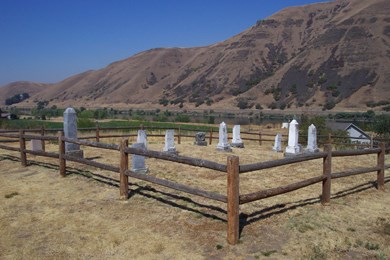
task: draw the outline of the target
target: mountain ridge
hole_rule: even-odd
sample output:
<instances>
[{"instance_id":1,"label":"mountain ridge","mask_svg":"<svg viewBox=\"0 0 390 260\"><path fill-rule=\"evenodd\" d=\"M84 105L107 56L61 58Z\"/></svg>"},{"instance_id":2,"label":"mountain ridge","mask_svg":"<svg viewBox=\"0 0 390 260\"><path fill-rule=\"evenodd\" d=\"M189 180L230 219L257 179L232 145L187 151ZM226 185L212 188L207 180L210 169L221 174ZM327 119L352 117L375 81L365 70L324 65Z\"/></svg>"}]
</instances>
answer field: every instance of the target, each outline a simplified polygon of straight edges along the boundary
<instances>
[{"instance_id":1,"label":"mountain ridge","mask_svg":"<svg viewBox=\"0 0 390 260\"><path fill-rule=\"evenodd\" d=\"M390 5L384 0L361 1L355 0L339 0L296 7L288 7L262 20L246 30L224 41L207 46L190 48L156 48L141 52L119 61L114 62L99 70L83 72L46 87L21 104L27 106L43 100L59 106L80 105L91 107L103 106L122 107L136 106L157 107L164 105L171 108L253 108L259 105L265 108L302 108L331 109L335 107L341 109L366 109L365 103L381 101L390 95L390 73L386 70L390 65Z\"/></svg>"}]
</instances>

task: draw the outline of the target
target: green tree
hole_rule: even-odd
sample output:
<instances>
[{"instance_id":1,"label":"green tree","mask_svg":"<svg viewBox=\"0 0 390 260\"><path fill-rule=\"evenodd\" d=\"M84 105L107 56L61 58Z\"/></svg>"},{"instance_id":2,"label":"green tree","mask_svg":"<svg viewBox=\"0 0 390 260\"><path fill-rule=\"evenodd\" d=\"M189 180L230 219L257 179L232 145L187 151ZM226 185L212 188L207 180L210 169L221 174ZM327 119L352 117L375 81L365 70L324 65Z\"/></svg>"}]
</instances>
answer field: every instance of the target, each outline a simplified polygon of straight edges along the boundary
<instances>
[{"instance_id":1,"label":"green tree","mask_svg":"<svg viewBox=\"0 0 390 260\"><path fill-rule=\"evenodd\" d=\"M390 136L390 115L379 115L381 116L377 116L375 121L374 124L373 128L375 132L376 133L381 136Z\"/></svg>"}]
</instances>

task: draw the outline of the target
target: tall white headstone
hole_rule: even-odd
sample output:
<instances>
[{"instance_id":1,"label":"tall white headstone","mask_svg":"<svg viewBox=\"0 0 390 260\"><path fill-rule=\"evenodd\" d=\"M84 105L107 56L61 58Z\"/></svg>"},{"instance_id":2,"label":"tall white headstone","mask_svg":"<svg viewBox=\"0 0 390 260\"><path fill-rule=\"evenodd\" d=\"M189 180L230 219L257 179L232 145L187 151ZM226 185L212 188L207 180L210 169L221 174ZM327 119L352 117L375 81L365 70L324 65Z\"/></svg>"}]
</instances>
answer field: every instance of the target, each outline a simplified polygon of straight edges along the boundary
<instances>
[{"instance_id":1,"label":"tall white headstone","mask_svg":"<svg viewBox=\"0 0 390 260\"><path fill-rule=\"evenodd\" d=\"M301 147L298 143L299 126L298 122L295 119L290 122L289 126L288 145L286 148L285 152L287 156L290 155L295 155L301 153Z\"/></svg>"},{"instance_id":2,"label":"tall white headstone","mask_svg":"<svg viewBox=\"0 0 390 260\"><path fill-rule=\"evenodd\" d=\"M77 116L76 111L72 108L70 107L65 110L64 115L64 136L67 138L77 139ZM65 149L66 153L70 155L79 157L83 157L83 152L84 151L80 150L80 145L66 142L65 145Z\"/></svg>"},{"instance_id":3,"label":"tall white headstone","mask_svg":"<svg viewBox=\"0 0 390 260\"><path fill-rule=\"evenodd\" d=\"M319 152L319 150L317 144L317 134L316 127L312 124L311 124L308 129L308 142L306 150L308 152Z\"/></svg>"},{"instance_id":4,"label":"tall white headstone","mask_svg":"<svg viewBox=\"0 0 390 260\"><path fill-rule=\"evenodd\" d=\"M146 174L148 171L148 169L145 164L145 158L144 156L132 154L132 158L131 171L138 173L141 173ZM146 150L145 145L144 143L134 143L132 146L132 148Z\"/></svg>"},{"instance_id":5,"label":"tall white headstone","mask_svg":"<svg viewBox=\"0 0 390 260\"><path fill-rule=\"evenodd\" d=\"M143 143L145 147L146 150L147 148L147 137L146 130L138 130L137 139L137 143Z\"/></svg>"},{"instance_id":6,"label":"tall white headstone","mask_svg":"<svg viewBox=\"0 0 390 260\"><path fill-rule=\"evenodd\" d=\"M166 130L165 139L165 145L163 149L164 152L167 152L176 153L176 148L174 142L174 130Z\"/></svg>"},{"instance_id":7,"label":"tall white headstone","mask_svg":"<svg viewBox=\"0 0 390 260\"><path fill-rule=\"evenodd\" d=\"M244 148L244 145L240 136L240 125L234 125L233 130L233 137L231 145L232 147L243 148Z\"/></svg>"},{"instance_id":8,"label":"tall white headstone","mask_svg":"<svg viewBox=\"0 0 390 260\"><path fill-rule=\"evenodd\" d=\"M284 151L282 149L282 134L278 133L275 137L275 143L274 141L273 151L280 152Z\"/></svg>"},{"instance_id":9,"label":"tall white headstone","mask_svg":"<svg viewBox=\"0 0 390 260\"><path fill-rule=\"evenodd\" d=\"M217 145L217 150L226 151L231 152L232 151L230 146L228 142L227 126L226 125L224 122L222 122L219 127L219 141Z\"/></svg>"}]
</instances>

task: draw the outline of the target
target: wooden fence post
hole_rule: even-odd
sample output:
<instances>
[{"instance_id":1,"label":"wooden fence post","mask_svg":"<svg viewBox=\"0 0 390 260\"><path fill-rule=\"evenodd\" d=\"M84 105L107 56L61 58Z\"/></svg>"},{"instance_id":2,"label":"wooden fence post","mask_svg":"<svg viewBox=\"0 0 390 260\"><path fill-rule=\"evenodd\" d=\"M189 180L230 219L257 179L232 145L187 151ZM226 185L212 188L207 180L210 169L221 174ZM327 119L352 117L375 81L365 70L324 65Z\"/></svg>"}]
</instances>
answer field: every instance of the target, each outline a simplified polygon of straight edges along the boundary
<instances>
[{"instance_id":1,"label":"wooden fence post","mask_svg":"<svg viewBox=\"0 0 390 260\"><path fill-rule=\"evenodd\" d=\"M181 144L181 129L179 126L178 131L178 144Z\"/></svg>"},{"instance_id":2,"label":"wooden fence post","mask_svg":"<svg viewBox=\"0 0 390 260\"><path fill-rule=\"evenodd\" d=\"M127 200L128 198L128 177L129 176L125 175L125 171L128 170L129 163L128 159L128 155L125 151L125 148L128 147L128 139L122 139L122 140L120 144L120 199L123 200Z\"/></svg>"},{"instance_id":3,"label":"wooden fence post","mask_svg":"<svg viewBox=\"0 0 390 260\"><path fill-rule=\"evenodd\" d=\"M42 151L43 151L47 150L45 148L45 140L42 139L41 141ZM42 138L45 134L45 129L43 125L41 128L41 132L40 130L41 134Z\"/></svg>"},{"instance_id":4,"label":"wooden fence post","mask_svg":"<svg viewBox=\"0 0 390 260\"><path fill-rule=\"evenodd\" d=\"M27 166L27 159L25 149L26 151L26 144L25 139L23 135L24 135L24 130L20 130L19 133L20 152L21 160L21 165L25 167Z\"/></svg>"},{"instance_id":5,"label":"wooden fence post","mask_svg":"<svg viewBox=\"0 0 390 260\"><path fill-rule=\"evenodd\" d=\"M262 135L260 130L259 132L259 144L261 147L262 143Z\"/></svg>"},{"instance_id":6,"label":"wooden fence post","mask_svg":"<svg viewBox=\"0 0 390 260\"><path fill-rule=\"evenodd\" d=\"M235 156L229 156L227 159L227 223L227 239L228 243L233 245L237 243L239 238L239 157Z\"/></svg>"},{"instance_id":7,"label":"wooden fence post","mask_svg":"<svg viewBox=\"0 0 390 260\"><path fill-rule=\"evenodd\" d=\"M100 140L100 131L98 122L96 122L96 142L99 142Z\"/></svg>"},{"instance_id":8,"label":"wooden fence post","mask_svg":"<svg viewBox=\"0 0 390 260\"><path fill-rule=\"evenodd\" d=\"M64 132L60 131L58 133L59 152L59 165L60 175L63 177L67 176L66 175L66 160L64 159L65 151L65 143L62 139L63 135L63 133Z\"/></svg>"},{"instance_id":9,"label":"wooden fence post","mask_svg":"<svg viewBox=\"0 0 390 260\"><path fill-rule=\"evenodd\" d=\"M371 133L370 140L370 148L372 149L374 146L374 138L372 134Z\"/></svg>"},{"instance_id":10,"label":"wooden fence post","mask_svg":"<svg viewBox=\"0 0 390 260\"><path fill-rule=\"evenodd\" d=\"M325 144L324 147L324 152L328 152L327 153L326 157L324 157L323 162L323 175L327 177L326 178L322 183L322 192L321 201L322 205L326 205L330 203L331 189L331 181L332 151L332 145L330 144Z\"/></svg>"},{"instance_id":11,"label":"wooden fence post","mask_svg":"<svg viewBox=\"0 0 390 260\"><path fill-rule=\"evenodd\" d=\"M332 144L332 135L330 132L328 135L328 144Z\"/></svg>"},{"instance_id":12,"label":"wooden fence post","mask_svg":"<svg viewBox=\"0 0 390 260\"><path fill-rule=\"evenodd\" d=\"M380 147L381 151L378 153L377 158L377 166L381 169L377 171L377 189L382 190L384 190L384 175L385 157L385 143L381 142L383 143L380 143Z\"/></svg>"},{"instance_id":13,"label":"wooden fence post","mask_svg":"<svg viewBox=\"0 0 390 260\"><path fill-rule=\"evenodd\" d=\"M213 144L212 143L213 134L213 130L214 129L210 128L210 132L209 141L209 145Z\"/></svg>"}]
</instances>

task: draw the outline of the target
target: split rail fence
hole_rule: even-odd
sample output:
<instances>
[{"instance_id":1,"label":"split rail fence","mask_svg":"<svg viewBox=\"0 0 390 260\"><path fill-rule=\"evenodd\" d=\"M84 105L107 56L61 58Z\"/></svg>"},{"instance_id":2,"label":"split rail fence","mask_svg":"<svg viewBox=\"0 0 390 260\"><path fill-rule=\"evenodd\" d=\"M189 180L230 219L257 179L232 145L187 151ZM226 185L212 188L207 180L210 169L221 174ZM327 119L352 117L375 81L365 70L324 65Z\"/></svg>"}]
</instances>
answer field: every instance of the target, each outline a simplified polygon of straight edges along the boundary
<instances>
[{"instance_id":1,"label":"split rail fence","mask_svg":"<svg viewBox=\"0 0 390 260\"><path fill-rule=\"evenodd\" d=\"M100 127L97 123L95 127L81 128L77 129L81 132L94 132L94 135L84 136L78 138L82 140L89 139L94 139L98 142L102 139L111 138L136 137L137 133L135 131L141 129L136 126L131 127L127 126L119 127ZM218 129L214 128L210 128L206 131L205 129L197 129L181 127L146 127L141 126L141 128L154 131L160 131L160 133L161 134L152 133L154 134L148 134L149 137L164 137L165 135L161 133L162 130L166 130L170 129L175 130L175 136L179 145L181 142L182 138L194 138L194 134L188 134L192 132L205 132L210 146L212 144L213 140L218 139ZM372 148L382 142L390 143L390 139L376 138L372 137L369 143L349 143L348 141L349 137L341 136L334 136L330 134L326 136L318 135L317 138L327 139L325 143L319 143L319 145L323 145L327 143L337 143L337 145L345 146L349 146L361 148ZM241 139L244 141L253 141L258 142L259 145L263 145L266 142L274 142L275 134L268 133L263 131L254 132L246 131L241 131ZM34 133L39 133L42 137L47 133L55 133L63 129L47 129L43 128L25 130L25 132ZM135 133L121 134L103 134L108 131L125 131L129 132L133 131ZM0 133L16 133L20 130L0 130ZM282 141L287 144L287 134L282 134ZM355 137L352 139L365 141L368 139L364 138ZM307 138L307 136L300 135L300 138ZM1 143L10 141L5 140L0 140ZM232 136L227 136L230 141Z\"/></svg>"},{"instance_id":2,"label":"split rail fence","mask_svg":"<svg viewBox=\"0 0 390 260\"><path fill-rule=\"evenodd\" d=\"M301 156L250 164L240 164L238 156L227 156L226 165L207 160L155 151L138 149L128 147L128 140L124 139L118 144L111 144L99 142L100 138L109 136L94 136L99 141L92 141L66 138L60 130L56 136L45 136L42 132L37 135L27 134L23 129L16 133L9 133L0 132L0 137L16 139L19 143L19 147L12 147L0 143L0 149L19 152L22 166L27 166L27 154L53 158L58 159L59 171L61 176L66 176L67 161L75 162L114 172L119 173L120 185L119 197L127 201L129 192L129 177L159 185L183 192L221 202L226 204L227 212L227 241L231 244L237 244L239 237L239 205L287 193L318 183L322 183L321 203L325 205L330 202L331 194L331 185L332 179L342 178L362 174L376 172L377 190L383 190L385 182L385 169L389 169L390 165L385 163L385 153L390 151L382 142L379 148L373 148L361 150L332 151L332 144L324 145L324 152L320 152ZM129 169L129 155L138 155L187 165L200 167L226 173L227 179L226 194L221 194L187 186L182 184L148 175L134 172ZM323 171L321 175L287 185L250 193L241 193L239 187L240 175L246 173L323 158ZM103 149L118 151L119 167L72 156L65 154L65 142ZM340 172L332 172L332 157L360 156L369 154L377 154L377 164L370 167L354 169ZM41 140L43 144L47 141L58 142L58 152L34 151L26 149L26 140ZM130 135L122 135L120 137L127 137ZM13 141L8 139L4 141Z\"/></svg>"}]
</instances>

